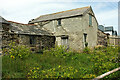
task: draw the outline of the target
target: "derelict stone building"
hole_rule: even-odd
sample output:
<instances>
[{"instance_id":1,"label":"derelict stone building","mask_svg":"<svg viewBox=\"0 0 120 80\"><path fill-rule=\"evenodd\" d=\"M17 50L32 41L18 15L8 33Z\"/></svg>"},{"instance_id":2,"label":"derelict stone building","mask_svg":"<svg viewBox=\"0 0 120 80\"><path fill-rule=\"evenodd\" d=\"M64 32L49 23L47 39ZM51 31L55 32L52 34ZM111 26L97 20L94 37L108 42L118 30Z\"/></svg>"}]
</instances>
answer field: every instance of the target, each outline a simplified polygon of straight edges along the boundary
<instances>
[{"instance_id":1,"label":"derelict stone building","mask_svg":"<svg viewBox=\"0 0 120 80\"><path fill-rule=\"evenodd\" d=\"M96 19L93 11L91 7L92 6L90 6L86 7L80 8L64 11L51 14L43 15L35 19L31 19L33 20L29 21L29 24L36 24L40 26L41 27L45 28L52 33L53 33L56 38L56 44L59 45L66 45L66 46L71 48L75 50L79 50L85 48L86 42L88 45L88 47L92 48L97 45L97 35L98 27L98 23Z\"/></svg>"},{"instance_id":2,"label":"derelict stone building","mask_svg":"<svg viewBox=\"0 0 120 80\"><path fill-rule=\"evenodd\" d=\"M99 29L97 20L91 6L87 6L89 7L84 7L70 10L59 12L51 14L43 15L35 19L31 19L33 20L29 21L29 24L23 24L10 21L8 21L2 18L3 19L1 23L2 23L1 31L2 41L2 48L7 47L8 44L11 40L19 44L28 45L26 46L33 47L33 50L39 50L48 47L48 48L53 47L56 45L63 45L67 47L67 48L71 48L74 50L80 50L86 47L87 45L89 48L93 48L98 45L107 45L107 41L108 37L107 34L106 34L100 30Z\"/></svg>"},{"instance_id":3,"label":"derelict stone building","mask_svg":"<svg viewBox=\"0 0 120 80\"><path fill-rule=\"evenodd\" d=\"M2 29L1 37L2 35L2 48L6 48L10 46L8 44L12 41L20 45L24 45L28 46L32 48L32 50L38 51L44 48L49 48L54 47L55 43L53 42L55 42L55 38L51 33L47 32L44 30L40 29L37 25L31 24L23 24L10 21L6 21L6 20L2 18L6 23L3 23L2 21L1 31Z\"/></svg>"}]
</instances>

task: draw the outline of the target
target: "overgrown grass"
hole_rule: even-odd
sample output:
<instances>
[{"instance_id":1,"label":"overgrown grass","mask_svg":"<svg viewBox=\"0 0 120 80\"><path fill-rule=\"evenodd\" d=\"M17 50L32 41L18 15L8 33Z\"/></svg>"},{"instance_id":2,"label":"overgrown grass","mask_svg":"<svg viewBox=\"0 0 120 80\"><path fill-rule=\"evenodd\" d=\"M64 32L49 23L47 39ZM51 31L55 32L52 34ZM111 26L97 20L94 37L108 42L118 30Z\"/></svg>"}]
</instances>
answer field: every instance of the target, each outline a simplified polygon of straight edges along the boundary
<instances>
[{"instance_id":1,"label":"overgrown grass","mask_svg":"<svg viewBox=\"0 0 120 80\"><path fill-rule=\"evenodd\" d=\"M118 63L119 58L118 57L118 47L114 48L115 47L99 48L94 49L96 50L91 50L87 48L81 53L79 53L67 51L62 47L55 47L57 48L52 48L49 50L45 50L44 49L43 54L29 54L29 56L25 58L27 59L15 58L11 58L10 54L2 57L2 73L3 73L2 77L5 78L94 78L106 72L116 68L119 66ZM109 76L104 78L108 78L119 77L118 73L120 73L120 72L116 72L113 76L112 74Z\"/></svg>"}]
</instances>

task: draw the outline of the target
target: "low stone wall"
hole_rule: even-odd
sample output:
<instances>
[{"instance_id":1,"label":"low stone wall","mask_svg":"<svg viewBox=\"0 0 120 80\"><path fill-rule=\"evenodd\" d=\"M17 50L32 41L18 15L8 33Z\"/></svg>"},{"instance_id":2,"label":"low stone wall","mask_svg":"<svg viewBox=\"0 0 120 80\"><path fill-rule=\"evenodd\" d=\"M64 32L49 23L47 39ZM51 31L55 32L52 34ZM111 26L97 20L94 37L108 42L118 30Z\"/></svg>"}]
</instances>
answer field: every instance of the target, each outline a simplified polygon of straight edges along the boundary
<instances>
[{"instance_id":1,"label":"low stone wall","mask_svg":"<svg viewBox=\"0 0 120 80\"><path fill-rule=\"evenodd\" d=\"M44 48L50 48L55 46L55 37L54 36L40 35L33 35L19 34L13 34L7 33L9 34L5 35L3 33L2 38L2 48L6 48L9 47L9 43L11 43L11 41L16 43L17 44L21 45L25 45L32 48L33 51L38 51L43 49ZM32 41L31 43L30 37L32 36L32 38L33 36Z\"/></svg>"},{"instance_id":2,"label":"low stone wall","mask_svg":"<svg viewBox=\"0 0 120 80\"><path fill-rule=\"evenodd\" d=\"M103 32L99 30L98 29L97 36L97 45L102 45L107 46L108 42L108 38L107 34L106 34Z\"/></svg>"},{"instance_id":3,"label":"low stone wall","mask_svg":"<svg viewBox=\"0 0 120 80\"><path fill-rule=\"evenodd\" d=\"M112 46L119 45L120 47L120 38L117 36L110 36L109 39L109 45L114 45Z\"/></svg>"}]
</instances>

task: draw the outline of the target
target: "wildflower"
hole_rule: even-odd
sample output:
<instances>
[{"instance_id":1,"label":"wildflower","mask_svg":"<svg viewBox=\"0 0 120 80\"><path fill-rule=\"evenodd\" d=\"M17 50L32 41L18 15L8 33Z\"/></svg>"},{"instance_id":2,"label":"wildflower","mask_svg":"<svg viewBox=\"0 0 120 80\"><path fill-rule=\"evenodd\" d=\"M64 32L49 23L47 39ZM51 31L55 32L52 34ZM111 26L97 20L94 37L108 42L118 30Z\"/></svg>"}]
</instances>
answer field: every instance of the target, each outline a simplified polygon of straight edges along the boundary
<instances>
[{"instance_id":1,"label":"wildflower","mask_svg":"<svg viewBox=\"0 0 120 80\"><path fill-rule=\"evenodd\" d=\"M34 68L35 70L35 67Z\"/></svg>"},{"instance_id":2,"label":"wildflower","mask_svg":"<svg viewBox=\"0 0 120 80\"><path fill-rule=\"evenodd\" d=\"M30 75L30 73L27 74Z\"/></svg>"},{"instance_id":3,"label":"wildflower","mask_svg":"<svg viewBox=\"0 0 120 80\"><path fill-rule=\"evenodd\" d=\"M32 72L32 70L29 71Z\"/></svg>"},{"instance_id":4,"label":"wildflower","mask_svg":"<svg viewBox=\"0 0 120 80\"><path fill-rule=\"evenodd\" d=\"M75 71L78 72L78 70Z\"/></svg>"},{"instance_id":5,"label":"wildflower","mask_svg":"<svg viewBox=\"0 0 120 80\"><path fill-rule=\"evenodd\" d=\"M47 77L48 79L48 75L44 75Z\"/></svg>"},{"instance_id":6,"label":"wildflower","mask_svg":"<svg viewBox=\"0 0 120 80\"><path fill-rule=\"evenodd\" d=\"M68 74L68 77L70 77L70 74Z\"/></svg>"},{"instance_id":7,"label":"wildflower","mask_svg":"<svg viewBox=\"0 0 120 80\"><path fill-rule=\"evenodd\" d=\"M36 72L35 70L34 73Z\"/></svg>"},{"instance_id":8,"label":"wildflower","mask_svg":"<svg viewBox=\"0 0 120 80\"><path fill-rule=\"evenodd\" d=\"M39 69L38 67L37 69Z\"/></svg>"},{"instance_id":9,"label":"wildflower","mask_svg":"<svg viewBox=\"0 0 120 80\"><path fill-rule=\"evenodd\" d=\"M63 74L66 75L66 73Z\"/></svg>"},{"instance_id":10,"label":"wildflower","mask_svg":"<svg viewBox=\"0 0 120 80\"><path fill-rule=\"evenodd\" d=\"M59 64L58 68L62 67L60 66Z\"/></svg>"},{"instance_id":11,"label":"wildflower","mask_svg":"<svg viewBox=\"0 0 120 80\"><path fill-rule=\"evenodd\" d=\"M46 71L42 70L43 73L46 73L44 72Z\"/></svg>"},{"instance_id":12,"label":"wildflower","mask_svg":"<svg viewBox=\"0 0 120 80\"><path fill-rule=\"evenodd\" d=\"M55 70L55 68L52 69Z\"/></svg>"},{"instance_id":13,"label":"wildflower","mask_svg":"<svg viewBox=\"0 0 120 80\"><path fill-rule=\"evenodd\" d=\"M12 54L11 57L12 58L14 59L15 58Z\"/></svg>"}]
</instances>

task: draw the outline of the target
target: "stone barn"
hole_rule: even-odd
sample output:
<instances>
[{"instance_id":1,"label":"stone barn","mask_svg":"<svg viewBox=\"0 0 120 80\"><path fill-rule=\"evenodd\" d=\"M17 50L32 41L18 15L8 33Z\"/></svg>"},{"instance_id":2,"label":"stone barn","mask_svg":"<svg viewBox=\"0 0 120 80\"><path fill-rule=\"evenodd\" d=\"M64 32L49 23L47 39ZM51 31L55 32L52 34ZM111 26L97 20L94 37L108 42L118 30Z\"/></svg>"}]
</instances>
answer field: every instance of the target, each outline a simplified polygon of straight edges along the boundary
<instances>
[{"instance_id":1,"label":"stone barn","mask_svg":"<svg viewBox=\"0 0 120 80\"><path fill-rule=\"evenodd\" d=\"M98 23L96 19L95 15L91 7L92 6L87 6L89 7L85 7L69 10L55 13L39 16L38 18L32 19L30 22L29 20L29 24L36 24L40 26L42 28L46 28L46 30L52 33L53 33L56 38L56 44L59 45L64 45L73 49L74 50L79 50L85 48L85 46L87 46L91 48L94 48L97 44L97 35L98 27Z\"/></svg>"},{"instance_id":2,"label":"stone barn","mask_svg":"<svg viewBox=\"0 0 120 80\"><path fill-rule=\"evenodd\" d=\"M2 48L7 47L8 47L8 42L9 44L11 40L19 44L21 44L26 45L30 47L34 50L39 50L48 47L48 48L53 47L56 45L62 45L67 47L67 49L71 48L70 49L78 51L85 48L86 47L93 48L98 45L102 45L107 46L108 42L108 38L109 38L108 34L105 33L104 26L99 26L98 28L98 23L94 13L91 7L92 6L86 6L88 7L84 7L70 10L54 13L45 15L42 15L37 18L30 20L28 24L24 24L15 22L9 21L6 20L1 17L1 24L2 22L0 34L2 38L1 40L2 42Z\"/></svg>"},{"instance_id":3,"label":"stone barn","mask_svg":"<svg viewBox=\"0 0 120 80\"><path fill-rule=\"evenodd\" d=\"M25 45L31 47L33 51L38 51L44 48L50 48L55 46L55 38L51 33L47 32L44 30L40 29L37 25L29 24L25 24L9 21L7 21L4 19L7 23L2 23L2 34L1 32L2 40L2 48L6 48L10 46L8 44L12 41L20 45Z\"/></svg>"}]
</instances>

